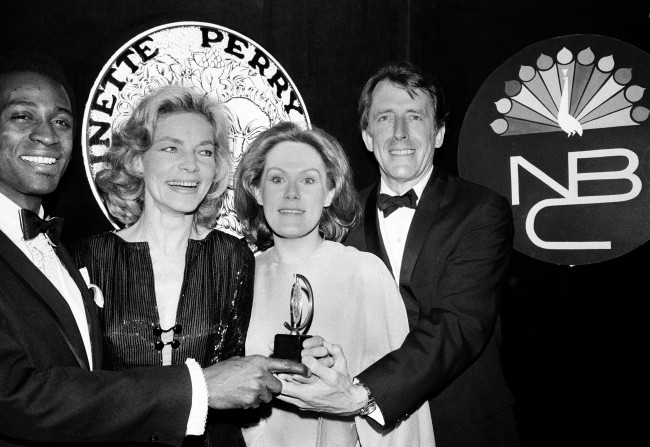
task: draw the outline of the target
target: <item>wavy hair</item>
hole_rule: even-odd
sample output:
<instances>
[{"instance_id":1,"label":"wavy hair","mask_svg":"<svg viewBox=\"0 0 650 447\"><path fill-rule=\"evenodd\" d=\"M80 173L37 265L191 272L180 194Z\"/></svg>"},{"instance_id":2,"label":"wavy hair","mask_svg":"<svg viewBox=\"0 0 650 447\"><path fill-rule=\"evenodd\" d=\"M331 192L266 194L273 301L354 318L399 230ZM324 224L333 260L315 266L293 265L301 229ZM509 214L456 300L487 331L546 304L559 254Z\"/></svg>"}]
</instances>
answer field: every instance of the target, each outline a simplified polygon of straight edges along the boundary
<instances>
[{"instance_id":1,"label":"wavy hair","mask_svg":"<svg viewBox=\"0 0 650 447\"><path fill-rule=\"evenodd\" d=\"M435 77L409 62L405 61L388 63L375 72L366 83L360 96L358 107L358 111L360 118L360 130L363 131L367 129L369 121L369 113L372 103L374 90L381 81L387 80L401 86L406 89L411 97L415 94L417 90L421 90L430 97L433 103L434 115L436 130L444 126L448 118L449 113L444 93L440 84Z\"/></svg>"},{"instance_id":2,"label":"wavy hair","mask_svg":"<svg viewBox=\"0 0 650 447\"><path fill-rule=\"evenodd\" d=\"M335 191L330 206L323 209L319 225L319 231L326 240L341 241L353 225L360 219L360 205L356 191L353 186L351 169L343 148L336 139L321 129L314 128L306 130L291 122L282 122L261 133L250 145L239 164L235 177L235 185L234 206L241 223L248 242L257 245L262 251L273 245L273 233L265 219L263 210L256 198L256 192L259 188L269 152L280 143L289 141L306 144L315 149L321 157L324 163L327 177L327 188Z\"/></svg>"},{"instance_id":3,"label":"wavy hair","mask_svg":"<svg viewBox=\"0 0 650 447\"><path fill-rule=\"evenodd\" d=\"M217 172L210 189L194 214L194 224L210 228L215 224L219 214L223 195L228 185L230 166L228 131L230 124L229 113L214 95L202 94L190 88L171 85L154 90L140 101L127 121L113 130L111 146L104 157L107 168L97 173L95 181L103 194L106 205L112 215L125 225L131 225L138 220L143 210L145 185L141 173L136 172L133 163L134 159L148 151L153 142L155 125L162 116L183 112L196 113L206 118L212 126L216 144L215 153Z\"/></svg>"}]
</instances>

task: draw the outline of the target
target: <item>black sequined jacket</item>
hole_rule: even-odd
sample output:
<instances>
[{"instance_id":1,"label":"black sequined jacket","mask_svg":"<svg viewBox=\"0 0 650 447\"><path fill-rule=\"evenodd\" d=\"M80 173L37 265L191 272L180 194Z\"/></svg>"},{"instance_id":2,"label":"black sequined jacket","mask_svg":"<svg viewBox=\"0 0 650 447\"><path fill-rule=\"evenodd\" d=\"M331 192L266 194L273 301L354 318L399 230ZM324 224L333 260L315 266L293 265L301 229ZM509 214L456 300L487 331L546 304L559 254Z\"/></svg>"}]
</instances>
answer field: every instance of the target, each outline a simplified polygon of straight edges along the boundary
<instances>
[{"instance_id":1,"label":"black sequined jacket","mask_svg":"<svg viewBox=\"0 0 650 447\"><path fill-rule=\"evenodd\" d=\"M214 229L202 240L189 240L186 255L186 264L175 323L183 329L173 337L181 343L172 352L172 364L183 364L187 358L194 358L203 368L230 357L243 355L253 296L254 256L244 241ZM99 315L103 333L103 369L119 370L161 365L161 354L155 345L160 339L153 329L159 324L155 293L153 269L148 244L144 242L127 242L114 233L106 232L80 241L74 248L74 258L79 268L87 267L91 282L99 287L104 296L104 306ZM210 411L205 437L201 440L188 437L184 445L244 445L238 428L230 422L230 414Z\"/></svg>"}]
</instances>

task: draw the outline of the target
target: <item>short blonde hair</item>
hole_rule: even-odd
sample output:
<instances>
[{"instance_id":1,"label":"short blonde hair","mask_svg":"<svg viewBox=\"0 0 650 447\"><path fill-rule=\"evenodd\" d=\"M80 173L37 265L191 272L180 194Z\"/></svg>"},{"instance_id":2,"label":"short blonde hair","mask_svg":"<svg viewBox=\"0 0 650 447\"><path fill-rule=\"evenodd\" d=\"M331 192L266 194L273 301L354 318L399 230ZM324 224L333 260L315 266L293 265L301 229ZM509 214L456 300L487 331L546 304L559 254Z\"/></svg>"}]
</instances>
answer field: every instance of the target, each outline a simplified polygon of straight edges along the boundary
<instances>
[{"instance_id":1,"label":"short blonde hair","mask_svg":"<svg viewBox=\"0 0 650 447\"><path fill-rule=\"evenodd\" d=\"M219 215L223 194L226 190L229 181L230 165L228 133L230 122L227 110L214 95L202 94L188 87L171 85L157 89L146 96L138 103L132 114L124 124L113 130L111 147L106 154L104 160L108 166L97 174L95 181L101 191L108 209L113 216L127 226L136 222L142 213L144 202L144 179L133 168L134 158L146 152L152 145L154 128L158 120L163 116L175 113L185 112L196 113L206 118L213 127L216 145L215 152L217 171L213 183L206 196L197 209L194 216L194 223L208 228L214 226Z\"/></svg>"}]
</instances>

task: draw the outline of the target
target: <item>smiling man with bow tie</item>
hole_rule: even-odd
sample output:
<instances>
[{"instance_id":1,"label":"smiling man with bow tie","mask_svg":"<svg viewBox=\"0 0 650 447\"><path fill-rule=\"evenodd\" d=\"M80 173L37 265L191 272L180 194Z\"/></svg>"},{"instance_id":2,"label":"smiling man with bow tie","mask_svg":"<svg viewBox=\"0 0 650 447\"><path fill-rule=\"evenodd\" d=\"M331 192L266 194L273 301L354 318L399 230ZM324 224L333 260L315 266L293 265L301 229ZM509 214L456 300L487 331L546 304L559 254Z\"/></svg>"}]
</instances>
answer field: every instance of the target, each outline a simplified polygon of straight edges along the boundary
<instances>
[{"instance_id":1,"label":"smiling man with bow tie","mask_svg":"<svg viewBox=\"0 0 650 447\"><path fill-rule=\"evenodd\" d=\"M78 445L102 441L151 442L180 445L187 435L201 435L204 431L208 407L221 409L255 407L270 400L283 387L272 373L289 372L307 375L306 368L302 364L259 356L232 358L203 369L190 358L185 365L135 369L121 372L101 371L102 341L96 307L87 285L58 238L61 220L44 218L41 198L55 190L68 164L73 146L73 116L68 86L55 63L42 55L15 55L0 57L0 446L42 446L44 442Z\"/></svg>"},{"instance_id":2,"label":"smiling man with bow tie","mask_svg":"<svg viewBox=\"0 0 650 447\"><path fill-rule=\"evenodd\" d=\"M500 326L498 315L501 296L508 271L513 231L512 217L507 201L491 191L458 178L433 165L434 151L442 146L445 132L446 107L441 89L434 79L409 63L391 63L381 68L366 84L359 103L360 125L365 146L378 161L381 181L361 193L364 215L360 223L349 234L346 244L378 255L393 273L407 310L410 332L402 346L378 361L352 380L343 372L344 358L339 349L332 349L334 367L330 370L313 359L304 361L321 381L305 384L290 384L283 391L289 401L307 409L336 413L365 415L388 427L398 422L425 400L429 400L437 447L515 446L519 444L512 410L513 398L505 383L499 356ZM306 341L304 354L322 355L322 347L311 351Z\"/></svg>"}]
</instances>

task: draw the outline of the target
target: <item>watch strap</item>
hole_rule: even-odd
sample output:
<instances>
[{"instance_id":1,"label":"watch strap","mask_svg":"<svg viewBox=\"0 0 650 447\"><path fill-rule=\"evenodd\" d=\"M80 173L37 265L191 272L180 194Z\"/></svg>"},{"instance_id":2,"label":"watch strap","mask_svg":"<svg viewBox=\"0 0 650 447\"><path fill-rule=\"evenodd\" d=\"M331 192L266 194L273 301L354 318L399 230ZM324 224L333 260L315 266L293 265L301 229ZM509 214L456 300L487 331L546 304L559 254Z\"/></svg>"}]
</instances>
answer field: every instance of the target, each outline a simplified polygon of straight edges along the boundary
<instances>
[{"instance_id":1,"label":"watch strap","mask_svg":"<svg viewBox=\"0 0 650 447\"><path fill-rule=\"evenodd\" d=\"M362 387L366 392L368 396L368 401L361 409L359 415L363 416L367 416L375 410L377 406L374 398L370 389L361 381L355 377L353 382L354 384Z\"/></svg>"}]
</instances>

